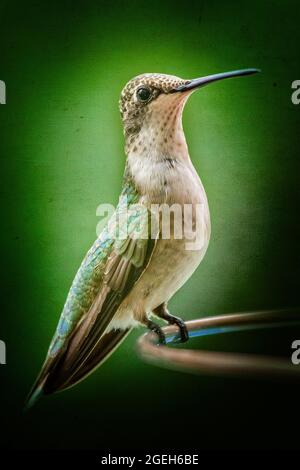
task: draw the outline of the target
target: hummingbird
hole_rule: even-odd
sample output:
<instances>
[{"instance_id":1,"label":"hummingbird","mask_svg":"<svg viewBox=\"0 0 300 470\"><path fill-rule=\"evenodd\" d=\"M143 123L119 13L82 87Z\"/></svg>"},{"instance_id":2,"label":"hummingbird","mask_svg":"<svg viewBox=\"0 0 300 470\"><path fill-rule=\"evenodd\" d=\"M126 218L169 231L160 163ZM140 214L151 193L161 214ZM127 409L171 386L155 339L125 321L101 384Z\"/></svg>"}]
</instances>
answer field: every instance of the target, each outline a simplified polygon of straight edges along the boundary
<instances>
[{"instance_id":1,"label":"hummingbird","mask_svg":"<svg viewBox=\"0 0 300 470\"><path fill-rule=\"evenodd\" d=\"M157 73L145 73L130 80L122 90L119 105L124 131L126 161L120 198L114 214L85 256L72 284L41 371L28 397L27 407L31 407L38 397L67 389L81 381L109 357L135 326L142 325L157 334L159 343L165 343L165 336L156 318L178 326L178 336L181 341L188 340L188 332L183 320L168 311L168 302L194 272L203 258L207 249L211 233L209 206L204 188L190 158L182 123L182 115L185 104L193 91L220 80L253 74L260 70L251 68L206 76L194 79L182 79L176 76ZM174 234L174 224L169 237L161 237L161 221L156 224L156 230L149 232L149 216L152 204L169 206L176 204L180 206L189 205L194 209L199 204L202 209L201 224L197 226L195 210L190 211L193 231L178 238ZM125 204L130 214L126 235L122 237L112 236L111 227L121 232ZM196 249L187 249L187 239L201 237ZM143 228L147 225L142 237L132 236L137 224ZM133 207L141 208L130 213Z\"/></svg>"}]
</instances>

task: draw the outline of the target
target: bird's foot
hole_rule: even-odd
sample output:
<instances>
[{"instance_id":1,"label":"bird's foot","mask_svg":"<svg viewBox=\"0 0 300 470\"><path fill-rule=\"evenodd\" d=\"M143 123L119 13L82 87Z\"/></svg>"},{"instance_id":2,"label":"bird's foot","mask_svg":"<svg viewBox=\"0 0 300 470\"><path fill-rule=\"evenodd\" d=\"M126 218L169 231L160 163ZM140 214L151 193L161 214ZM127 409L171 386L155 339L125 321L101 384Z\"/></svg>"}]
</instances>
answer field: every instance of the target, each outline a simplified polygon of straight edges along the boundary
<instances>
[{"instance_id":1,"label":"bird's foot","mask_svg":"<svg viewBox=\"0 0 300 470\"><path fill-rule=\"evenodd\" d=\"M184 342L188 341L189 337L188 331L186 326L183 320L180 318L169 313L168 309L167 309L165 304L162 304L154 310L154 313L161 318L167 321L169 324L174 325L174 324L178 326L179 330L179 337L174 338L180 340L180 342Z\"/></svg>"},{"instance_id":2,"label":"bird's foot","mask_svg":"<svg viewBox=\"0 0 300 470\"><path fill-rule=\"evenodd\" d=\"M146 325L152 332L156 333L159 339L159 344L166 344L166 339L165 335L162 330L161 327L154 322L148 319Z\"/></svg>"},{"instance_id":3,"label":"bird's foot","mask_svg":"<svg viewBox=\"0 0 300 470\"><path fill-rule=\"evenodd\" d=\"M171 318L172 319L168 320L170 324L174 324L178 326L179 330L179 335L180 342L185 342L189 340L189 336L187 328L184 322L181 318L171 315L170 314Z\"/></svg>"}]
</instances>

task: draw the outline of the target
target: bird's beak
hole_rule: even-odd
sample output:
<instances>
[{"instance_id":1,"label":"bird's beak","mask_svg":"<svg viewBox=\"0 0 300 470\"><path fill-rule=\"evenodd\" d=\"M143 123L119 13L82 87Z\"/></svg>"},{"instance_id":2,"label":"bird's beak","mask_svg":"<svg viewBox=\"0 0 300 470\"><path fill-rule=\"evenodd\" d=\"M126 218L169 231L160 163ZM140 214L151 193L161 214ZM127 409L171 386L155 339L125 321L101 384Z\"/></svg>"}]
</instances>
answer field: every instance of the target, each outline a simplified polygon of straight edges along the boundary
<instances>
[{"instance_id":1,"label":"bird's beak","mask_svg":"<svg viewBox=\"0 0 300 470\"><path fill-rule=\"evenodd\" d=\"M216 81L223 80L223 79L236 77L254 74L255 73L260 72L260 69L250 68L246 69L215 74L195 79L187 81L185 84L181 85L174 90L174 92L183 92L193 90L207 85Z\"/></svg>"}]
</instances>

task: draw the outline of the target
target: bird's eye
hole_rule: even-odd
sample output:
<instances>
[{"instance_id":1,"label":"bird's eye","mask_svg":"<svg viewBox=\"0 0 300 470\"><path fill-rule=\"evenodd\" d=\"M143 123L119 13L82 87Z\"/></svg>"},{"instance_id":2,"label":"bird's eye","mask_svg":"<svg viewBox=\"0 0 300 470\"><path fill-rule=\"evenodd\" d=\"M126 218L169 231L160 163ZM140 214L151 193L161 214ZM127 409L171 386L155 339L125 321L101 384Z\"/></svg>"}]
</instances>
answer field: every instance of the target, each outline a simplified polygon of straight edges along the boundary
<instances>
[{"instance_id":1,"label":"bird's eye","mask_svg":"<svg viewBox=\"0 0 300 470\"><path fill-rule=\"evenodd\" d=\"M139 88L137 91L137 96L140 101L145 102L150 98L151 94L150 90L147 88L142 87L144 88Z\"/></svg>"}]
</instances>

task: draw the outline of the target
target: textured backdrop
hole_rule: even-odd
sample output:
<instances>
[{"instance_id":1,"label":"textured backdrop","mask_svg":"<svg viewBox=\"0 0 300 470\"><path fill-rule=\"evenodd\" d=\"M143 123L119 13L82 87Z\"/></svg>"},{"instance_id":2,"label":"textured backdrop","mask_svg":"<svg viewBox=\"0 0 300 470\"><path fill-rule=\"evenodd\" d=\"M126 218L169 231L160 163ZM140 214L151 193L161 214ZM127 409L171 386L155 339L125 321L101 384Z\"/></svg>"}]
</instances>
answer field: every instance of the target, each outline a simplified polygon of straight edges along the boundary
<instances>
[{"instance_id":1,"label":"textured backdrop","mask_svg":"<svg viewBox=\"0 0 300 470\"><path fill-rule=\"evenodd\" d=\"M71 282L84 255L96 236L96 207L102 202L117 203L124 165L123 138L117 103L121 89L130 78L144 72L162 72L188 78L240 68L257 67L263 69L260 75L217 83L195 93L184 110L184 126L191 156L207 190L212 220L212 238L205 260L189 282L177 294L171 302L172 311L188 319L219 313L296 305L299 262L295 221L298 213L300 107L291 104L291 81L300 78L299 43L299 2L295 1L155 1L31 1L0 2L0 78L7 84L7 104L0 106L0 138L2 214L2 308L0 322L0 336L7 344L7 366L1 366L0 416L3 429L2 444L17 448L75 448L164 446L162 431L169 446L194 445L209 447L216 445L246 445L250 438L256 445L289 445L297 436L288 440L284 430L293 408L280 408L280 397L287 389L277 385L275 396L272 386L243 381L201 378L163 370L141 363L134 350L135 340L144 330L135 331L106 364L76 388L43 400L28 416L20 417L22 403L43 360ZM294 334L285 333L272 340L269 334L249 334L204 339L198 345L230 350L243 349L288 353Z\"/></svg>"}]
</instances>

